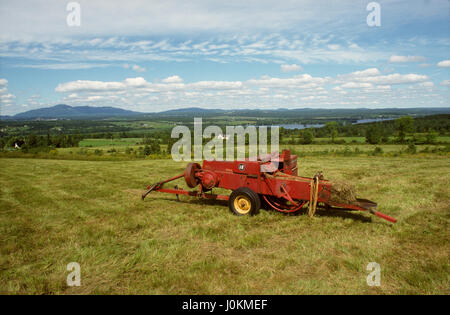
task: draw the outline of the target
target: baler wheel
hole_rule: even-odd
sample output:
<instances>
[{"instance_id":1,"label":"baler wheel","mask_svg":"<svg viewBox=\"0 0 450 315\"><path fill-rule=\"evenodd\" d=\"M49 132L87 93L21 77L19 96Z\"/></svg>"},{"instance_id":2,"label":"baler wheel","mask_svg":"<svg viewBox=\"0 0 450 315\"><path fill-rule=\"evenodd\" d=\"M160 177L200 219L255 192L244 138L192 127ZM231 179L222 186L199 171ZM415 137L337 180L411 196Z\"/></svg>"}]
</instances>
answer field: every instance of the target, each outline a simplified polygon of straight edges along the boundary
<instances>
[{"instance_id":1,"label":"baler wheel","mask_svg":"<svg viewBox=\"0 0 450 315\"><path fill-rule=\"evenodd\" d=\"M194 188L198 185L199 181L197 177L195 177L195 172L200 169L201 169L201 166L197 163L188 163L184 173L184 177L187 184L190 188Z\"/></svg>"},{"instance_id":2,"label":"baler wheel","mask_svg":"<svg viewBox=\"0 0 450 315\"><path fill-rule=\"evenodd\" d=\"M232 213L239 216L248 215L254 215L258 214L261 205L261 201L258 195L254 191L247 187L240 187L232 192L229 199L229 208Z\"/></svg>"}]
</instances>

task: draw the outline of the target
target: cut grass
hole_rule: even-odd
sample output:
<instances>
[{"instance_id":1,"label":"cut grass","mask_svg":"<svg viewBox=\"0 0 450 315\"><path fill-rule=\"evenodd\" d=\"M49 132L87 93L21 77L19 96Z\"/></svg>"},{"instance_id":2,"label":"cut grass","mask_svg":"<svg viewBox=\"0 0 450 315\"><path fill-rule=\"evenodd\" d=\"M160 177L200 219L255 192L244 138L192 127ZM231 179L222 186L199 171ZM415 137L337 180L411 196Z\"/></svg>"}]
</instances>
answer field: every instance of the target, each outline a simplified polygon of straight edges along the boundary
<instances>
[{"instance_id":1,"label":"cut grass","mask_svg":"<svg viewBox=\"0 0 450 315\"><path fill-rule=\"evenodd\" d=\"M128 146L138 145L142 142L142 138L121 138L119 139L85 139L80 141L79 143L79 147L101 147Z\"/></svg>"},{"instance_id":2,"label":"cut grass","mask_svg":"<svg viewBox=\"0 0 450 315\"><path fill-rule=\"evenodd\" d=\"M354 182L360 197L377 201L379 210L397 218L399 223L393 224L361 212L318 211L313 219L304 214L288 215L264 210L256 217L237 217L230 214L225 202L205 201L183 196L178 203L173 195L151 193L143 203L139 194L147 185L183 172L185 164L166 160L113 161L109 162L21 159L0 159L0 251L0 292L5 293L64 294L95 293L194 294L449 294L449 207L450 201L449 158L444 156L408 156L404 157L307 157L299 160L299 174L311 177L320 169L327 179ZM77 261L81 266L81 287L66 287L66 264ZM373 261L381 265L381 287L368 287L366 265ZM177 184L187 187L181 179Z\"/></svg>"}]
</instances>

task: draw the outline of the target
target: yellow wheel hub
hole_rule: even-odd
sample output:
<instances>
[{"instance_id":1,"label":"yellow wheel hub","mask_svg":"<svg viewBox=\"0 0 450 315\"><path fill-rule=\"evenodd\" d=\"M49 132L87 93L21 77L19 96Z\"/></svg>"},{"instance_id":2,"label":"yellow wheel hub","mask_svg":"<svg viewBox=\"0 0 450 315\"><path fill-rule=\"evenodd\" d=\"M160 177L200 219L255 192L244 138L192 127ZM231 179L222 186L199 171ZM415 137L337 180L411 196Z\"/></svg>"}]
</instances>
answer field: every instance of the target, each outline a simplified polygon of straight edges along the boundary
<instances>
[{"instance_id":1,"label":"yellow wheel hub","mask_svg":"<svg viewBox=\"0 0 450 315\"><path fill-rule=\"evenodd\" d=\"M246 214L250 212L251 208L251 203L250 199L246 196L242 195L240 195L236 197L234 201L234 206L235 210L241 214Z\"/></svg>"}]
</instances>

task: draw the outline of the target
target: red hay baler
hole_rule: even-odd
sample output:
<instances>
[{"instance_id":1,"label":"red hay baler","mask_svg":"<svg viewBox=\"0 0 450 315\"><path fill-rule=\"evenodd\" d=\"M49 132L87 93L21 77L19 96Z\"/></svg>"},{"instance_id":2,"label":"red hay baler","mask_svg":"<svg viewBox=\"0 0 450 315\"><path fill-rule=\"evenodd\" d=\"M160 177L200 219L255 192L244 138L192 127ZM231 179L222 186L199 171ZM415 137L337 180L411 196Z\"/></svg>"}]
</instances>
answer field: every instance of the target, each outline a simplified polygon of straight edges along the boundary
<instances>
[{"instance_id":1,"label":"red hay baler","mask_svg":"<svg viewBox=\"0 0 450 315\"><path fill-rule=\"evenodd\" d=\"M283 150L282 154L260 156L253 160L247 159L239 161L203 161L203 166L197 163L189 163L183 174L159 182L147 187L147 191L142 196L142 200L152 191L164 192L179 195L186 195L209 199L228 200L229 209L236 215L254 215L258 213L263 199L271 208L284 213L292 213L307 207L309 216L314 215L316 207L328 209L351 210L367 211L379 217L394 223L396 219L375 210L377 204L366 199L354 198L349 201L341 198L335 198L332 183L324 179L320 172L312 178L297 176L297 155L291 155L289 150ZM198 192L179 189L176 185L174 189L164 188L164 184L183 177L188 187L193 188L199 186ZM211 193L213 188L222 188L232 190L230 195L219 195Z\"/></svg>"}]
</instances>

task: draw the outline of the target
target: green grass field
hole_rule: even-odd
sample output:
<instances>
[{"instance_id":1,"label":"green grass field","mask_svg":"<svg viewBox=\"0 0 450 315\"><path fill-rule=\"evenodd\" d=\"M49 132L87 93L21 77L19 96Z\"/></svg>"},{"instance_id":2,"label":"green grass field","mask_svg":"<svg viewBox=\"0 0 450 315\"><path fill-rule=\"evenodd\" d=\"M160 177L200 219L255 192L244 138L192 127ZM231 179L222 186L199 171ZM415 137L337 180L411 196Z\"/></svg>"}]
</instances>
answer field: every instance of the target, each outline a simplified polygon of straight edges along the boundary
<instances>
[{"instance_id":1,"label":"green grass field","mask_svg":"<svg viewBox=\"0 0 450 315\"><path fill-rule=\"evenodd\" d=\"M345 140L347 144L330 144L331 138L315 138L315 144L304 145L294 144L281 144L280 149L289 148L296 154L303 156L310 155L326 155L338 151L348 150L356 154L371 154L376 147L381 148L383 152L388 154L399 153L409 148L407 144L383 144L373 145L365 143L365 137L338 137L337 140ZM82 148L83 155L102 155L106 157L111 156L126 155L120 157L125 159L127 157L132 158L125 152L131 149L135 151L145 146L142 142L142 138L125 138L107 139L102 138L98 139L85 139L79 142L79 148L68 147L55 149L62 159L64 157L60 155L70 155L79 153ZM418 153L428 147L430 152L434 149L442 149L446 147L445 143L450 143L450 137L441 136L436 139L441 144L431 145L416 145ZM167 144L161 144L161 151L167 151Z\"/></svg>"},{"instance_id":2,"label":"green grass field","mask_svg":"<svg viewBox=\"0 0 450 315\"><path fill-rule=\"evenodd\" d=\"M449 268L450 248L449 222L450 186L449 178L450 162L448 156L411 156L397 157L307 157L299 160L300 175L310 176L322 169L327 179L340 179L354 182L361 197L377 201L379 210L398 219L398 223L392 224L362 212L319 211L313 219L304 214L286 215L273 211L263 211L256 217L234 217L223 202L203 201L185 196L178 203L173 195L151 193L144 202L140 200L140 193L149 184L182 172L186 164L165 160L112 161L108 162L0 158L0 293L56 294L129 293L156 294L422 294L450 294ZM68 287L66 264L77 261L81 266L81 287ZM378 262L381 267L381 287L369 287L366 283L368 262Z\"/></svg>"},{"instance_id":3,"label":"green grass field","mask_svg":"<svg viewBox=\"0 0 450 315\"><path fill-rule=\"evenodd\" d=\"M365 144L366 142L366 137L360 136L356 136L352 137L348 136L349 137L336 137L335 140L338 141L343 140L348 144L356 143L359 144ZM450 136L436 136L435 142L436 140L436 142L445 144L450 143ZM314 143L319 144L326 143L330 143L332 139L329 137L322 138L316 137L318 138L314 138ZM427 134L423 134L417 133L415 135L419 140L424 141ZM395 135L388 138L391 142L392 141L396 139ZM411 140L413 139L412 135L405 138ZM294 139L301 139L298 137L294 137ZM287 139L291 139L293 137L287 137Z\"/></svg>"},{"instance_id":4,"label":"green grass field","mask_svg":"<svg viewBox=\"0 0 450 315\"><path fill-rule=\"evenodd\" d=\"M130 146L137 145L142 142L142 138L121 138L117 139L85 139L79 142L79 147L103 147L126 146Z\"/></svg>"},{"instance_id":5,"label":"green grass field","mask_svg":"<svg viewBox=\"0 0 450 315\"><path fill-rule=\"evenodd\" d=\"M382 149L382 152L389 154L400 153L408 148L408 145L402 144L388 144L374 145L362 144L324 144L296 145L280 144L280 150L286 148L291 150L296 154L303 156L314 155L327 155L347 150L356 154L369 155L378 147ZM104 156L117 156L124 155L127 149L132 149L136 151L139 147L143 147L146 145L135 143L140 142L141 138L124 138L111 140L103 139L87 139L80 142L80 148L59 148L54 151L59 154L62 159L64 155L78 154L81 149L91 155L95 155L95 152L100 152ZM417 153L426 149L430 151L434 149L445 149L445 145L417 145ZM162 151L167 151L167 145L161 144L160 146ZM107 152L114 149L114 153ZM126 156L121 157L126 159Z\"/></svg>"}]
</instances>

